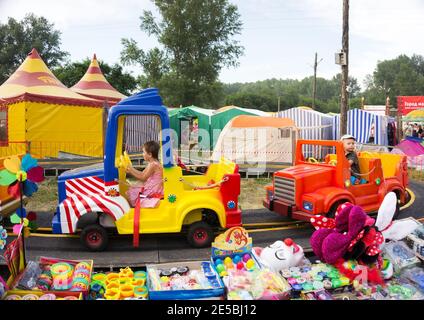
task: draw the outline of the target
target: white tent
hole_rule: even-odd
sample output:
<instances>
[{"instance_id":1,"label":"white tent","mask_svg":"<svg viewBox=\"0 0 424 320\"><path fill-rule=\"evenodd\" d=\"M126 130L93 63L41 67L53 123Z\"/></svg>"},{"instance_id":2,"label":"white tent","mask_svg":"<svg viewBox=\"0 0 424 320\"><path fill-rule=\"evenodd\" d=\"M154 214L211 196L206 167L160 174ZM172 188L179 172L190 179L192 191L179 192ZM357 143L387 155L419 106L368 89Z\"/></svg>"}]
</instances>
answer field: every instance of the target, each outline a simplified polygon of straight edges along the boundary
<instances>
[{"instance_id":1,"label":"white tent","mask_svg":"<svg viewBox=\"0 0 424 320\"><path fill-rule=\"evenodd\" d=\"M271 164L292 164L293 160L295 145L298 131L292 120L283 118L275 118L245 115L241 115L232 119L224 128L219 137L214 149L212 156L213 162L218 161L222 156L239 164Z\"/></svg>"}]
</instances>

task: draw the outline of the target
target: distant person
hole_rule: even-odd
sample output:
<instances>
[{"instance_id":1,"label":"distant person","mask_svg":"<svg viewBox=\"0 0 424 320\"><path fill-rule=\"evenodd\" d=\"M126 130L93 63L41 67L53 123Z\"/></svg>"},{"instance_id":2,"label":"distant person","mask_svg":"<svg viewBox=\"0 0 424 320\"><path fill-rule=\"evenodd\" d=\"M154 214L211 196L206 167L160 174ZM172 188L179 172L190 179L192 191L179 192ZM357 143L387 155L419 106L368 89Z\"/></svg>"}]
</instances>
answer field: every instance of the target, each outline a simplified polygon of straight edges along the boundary
<instances>
[{"instance_id":1,"label":"distant person","mask_svg":"<svg viewBox=\"0 0 424 320\"><path fill-rule=\"evenodd\" d=\"M422 125L420 125L419 124L418 129L417 133L418 131L418 136L419 138L423 138L423 130Z\"/></svg>"},{"instance_id":2,"label":"distant person","mask_svg":"<svg viewBox=\"0 0 424 320\"><path fill-rule=\"evenodd\" d=\"M404 131L405 136L412 136L413 134L413 127L411 123L407 123L406 127Z\"/></svg>"},{"instance_id":3,"label":"distant person","mask_svg":"<svg viewBox=\"0 0 424 320\"><path fill-rule=\"evenodd\" d=\"M373 144L374 144L375 140L375 126L373 122L370 129L370 135L368 141L368 143Z\"/></svg>"},{"instance_id":4,"label":"distant person","mask_svg":"<svg viewBox=\"0 0 424 320\"><path fill-rule=\"evenodd\" d=\"M413 127L412 137L418 138L418 125L415 123Z\"/></svg>"}]
</instances>

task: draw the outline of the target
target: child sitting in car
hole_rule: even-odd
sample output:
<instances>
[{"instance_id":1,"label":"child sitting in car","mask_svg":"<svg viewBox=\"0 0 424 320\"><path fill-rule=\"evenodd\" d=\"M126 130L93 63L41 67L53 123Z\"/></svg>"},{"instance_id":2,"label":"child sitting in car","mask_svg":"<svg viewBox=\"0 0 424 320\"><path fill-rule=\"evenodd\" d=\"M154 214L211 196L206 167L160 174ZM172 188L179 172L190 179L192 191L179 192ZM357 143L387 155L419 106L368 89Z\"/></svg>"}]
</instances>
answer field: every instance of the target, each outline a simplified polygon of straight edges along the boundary
<instances>
[{"instance_id":1,"label":"child sitting in car","mask_svg":"<svg viewBox=\"0 0 424 320\"><path fill-rule=\"evenodd\" d=\"M351 176L350 180L352 185L359 184L364 184L368 181L365 180L360 178L360 173L359 160L355 151L355 145L356 139L351 135L345 134L347 135L342 136L341 139L342 140L344 149L346 158L347 158L350 165L351 175Z\"/></svg>"}]
</instances>

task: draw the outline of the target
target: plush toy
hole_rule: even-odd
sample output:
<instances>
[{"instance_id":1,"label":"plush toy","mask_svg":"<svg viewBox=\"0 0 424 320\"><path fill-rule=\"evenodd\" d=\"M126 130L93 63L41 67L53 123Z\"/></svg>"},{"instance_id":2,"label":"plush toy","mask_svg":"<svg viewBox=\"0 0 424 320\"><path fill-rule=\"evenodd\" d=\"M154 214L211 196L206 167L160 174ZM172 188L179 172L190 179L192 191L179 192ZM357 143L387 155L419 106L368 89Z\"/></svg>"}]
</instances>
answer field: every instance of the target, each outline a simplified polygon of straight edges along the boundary
<instances>
[{"instance_id":1,"label":"plush toy","mask_svg":"<svg viewBox=\"0 0 424 320\"><path fill-rule=\"evenodd\" d=\"M276 272L285 269L292 267L297 266L301 263L304 258L303 248L297 245L292 239L288 238L283 241L279 240L268 246L262 249L258 247L254 248L255 252L259 257L261 263L266 267Z\"/></svg>"},{"instance_id":2,"label":"plush toy","mask_svg":"<svg viewBox=\"0 0 424 320\"><path fill-rule=\"evenodd\" d=\"M317 230L313 234L310 240L313 251L322 261L332 264L341 259L349 260L353 259L366 264L370 264L378 262L379 267L382 268L381 249L386 239L395 240L400 240L413 231L418 225L412 220L408 220L392 221L396 209L397 201L396 193L390 192L385 197L379 209L377 219L375 220L367 215L361 207L346 203L342 204L337 210L335 219L318 216L311 218L311 222Z\"/></svg>"}]
</instances>

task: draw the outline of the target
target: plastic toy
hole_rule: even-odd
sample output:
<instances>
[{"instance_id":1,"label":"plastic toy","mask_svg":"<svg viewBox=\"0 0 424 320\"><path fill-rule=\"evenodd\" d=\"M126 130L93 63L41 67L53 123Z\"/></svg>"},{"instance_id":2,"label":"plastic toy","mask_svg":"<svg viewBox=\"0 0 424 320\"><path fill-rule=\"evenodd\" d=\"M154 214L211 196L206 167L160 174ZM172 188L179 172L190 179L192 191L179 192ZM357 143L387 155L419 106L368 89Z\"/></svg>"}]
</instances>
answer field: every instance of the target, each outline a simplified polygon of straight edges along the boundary
<instances>
[{"instance_id":1,"label":"plastic toy","mask_svg":"<svg viewBox=\"0 0 424 320\"><path fill-rule=\"evenodd\" d=\"M106 291L105 284L99 281L95 281L90 284L89 296L88 294L89 301L90 300L95 300L104 298L104 295Z\"/></svg>"},{"instance_id":2,"label":"plastic toy","mask_svg":"<svg viewBox=\"0 0 424 320\"><path fill-rule=\"evenodd\" d=\"M107 289L104 296L107 300L119 300L120 296L120 292L119 289L115 288L110 288L112 289Z\"/></svg>"},{"instance_id":3,"label":"plastic toy","mask_svg":"<svg viewBox=\"0 0 424 320\"><path fill-rule=\"evenodd\" d=\"M325 264L313 264L315 265L307 266L293 267L281 271L282 276L287 279L293 290L298 292L303 291L309 291L323 289L332 290L350 285L350 280L342 275L335 267Z\"/></svg>"},{"instance_id":4,"label":"plastic toy","mask_svg":"<svg viewBox=\"0 0 424 320\"><path fill-rule=\"evenodd\" d=\"M50 294L45 294L39 297L39 300L56 300L56 295L54 294L48 293Z\"/></svg>"},{"instance_id":5,"label":"plastic toy","mask_svg":"<svg viewBox=\"0 0 424 320\"><path fill-rule=\"evenodd\" d=\"M397 272L404 268L419 264L420 260L416 257L414 252L402 241L393 241L385 245L383 251L386 257L393 263L394 269Z\"/></svg>"},{"instance_id":6,"label":"plastic toy","mask_svg":"<svg viewBox=\"0 0 424 320\"><path fill-rule=\"evenodd\" d=\"M254 248L255 253L259 256L260 263L266 267L278 273L280 270L289 268L300 264L304 258L304 255L302 247L298 246L292 239L288 238L283 241L277 241L263 249L261 248Z\"/></svg>"},{"instance_id":7,"label":"plastic toy","mask_svg":"<svg viewBox=\"0 0 424 320\"><path fill-rule=\"evenodd\" d=\"M1 224L0 226L0 250L3 250L6 244L7 234L6 228L5 230Z\"/></svg>"},{"instance_id":8,"label":"plastic toy","mask_svg":"<svg viewBox=\"0 0 424 320\"><path fill-rule=\"evenodd\" d=\"M142 298L147 299L148 295L148 290L146 286L136 286L138 287L134 287L134 297L138 298Z\"/></svg>"},{"instance_id":9,"label":"plastic toy","mask_svg":"<svg viewBox=\"0 0 424 320\"><path fill-rule=\"evenodd\" d=\"M273 184L266 187L266 197L263 202L264 206L278 214L300 220L308 221L316 215L324 215L333 219L336 208L342 203L347 202L363 206L364 210L368 212L377 211L385 196L390 192L395 192L402 205L407 201L406 187L408 183L407 172L407 158L403 155L365 152L358 152L361 175L368 183L356 185L350 183L351 174L349 165L344 153L342 141L298 140L296 147L296 157L294 166L274 173Z\"/></svg>"},{"instance_id":10,"label":"plastic toy","mask_svg":"<svg viewBox=\"0 0 424 320\"><path fill-rule=\"evenodd\" d=\"M91 267L89 263L85 262L79 262L75 267L72 283L71 291L86 291L89 289L90 285L90 279Z\"/></svg>"},{"instance_id":11,"label":"plastic toy","mask_svg":"<svg viewBox=\"0 0 424 320\"><path fill-rule=\"evenodd\" d=\"M212 243L214 227L229 228L241 225L241 212L238 207L238 198L240 191L240 177L237 164L222 158L219 163L210 164L205 175L183 175L180 167L174 164L170 147L169 119L166 107L162 105L162 101L157 89L147 89L133 96L123 100L112 108L109 113L105 141L105 153L103 166L95 169L85 168L68 171L59 176L58 183L59 204L52 221L53 233L74 233L81 218L87 215L95 219L82 219L88 223L82 225L81 240L89 250L102 251L107 247L108 239L107 227L116 227L119 234L134 234L134 246L138 245L138 234L180 233L184 225L188 227L187 240L193 247L207 247ZM160 119L162 131L160 144L163 169L164 198L156 208L141 208L142 214L130 206L124 195L127 187L125 166L130 165L125 153L122 157L125 118L134 115L156 116ZM167 197L172 194L175 202L169 202ZM231 201L235 203L230 209L226 204ZM213 184L207 185L213 179Z\"/></svg>"},{"instance_id":12,"label":"plastic toy","mask_svg":"<svg viewBox=\"0 0 424 320\"><path fill-rule=\"evenodd\" d=\"M232 256L238 260L242 256L243 263L251 258L250 254L252 249L252 239L244 228L240 227L234 227L227 230L223 233L217 236L212 244L211 255L213 259L222 258L225 265L225 257L230 257ZM233 262L232 257L226 260Z\"/></svg>"}]
</instances>

